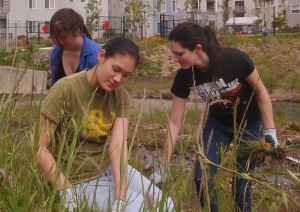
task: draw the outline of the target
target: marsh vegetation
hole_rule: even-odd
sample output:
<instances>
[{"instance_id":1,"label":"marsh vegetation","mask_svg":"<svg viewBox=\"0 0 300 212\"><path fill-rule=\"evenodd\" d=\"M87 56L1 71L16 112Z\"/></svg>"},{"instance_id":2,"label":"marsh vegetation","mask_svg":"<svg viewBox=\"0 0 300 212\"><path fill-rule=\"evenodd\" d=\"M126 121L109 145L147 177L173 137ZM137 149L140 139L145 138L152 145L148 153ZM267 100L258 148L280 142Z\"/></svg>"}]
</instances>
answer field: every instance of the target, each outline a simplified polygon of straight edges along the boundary
<instances>
[{"instance_id":1,"label":"marsh vegetation","mask_svg":"<svg viewBox=\"0 0 300 212\"><path fill-rule=\"evenodd\" d=\"M38 116L43 95L30 94L26 95L16 95L18 84L16 80L15 89L7 93L2 93L0 104L0 211L53 211L61 209L60 201L56 197L56 193L41 176L35 162L32 142L39 136L31 134L39 121ZM170 108L170 89L173 77L177 69L168 50L167 40L150 38L139 42L144 55L144 63L139 68L126 85L133 99L130 128L129 145L130 164L149 177L158 161L162 147ZM239 175L253 181L253 211L300 211L300 185L300 165L297 161L300 157L300 118L292 119L284 106L278 106L274 113L278 135L281 145L295 161L287 158L280 160L266 154L262 164L252 173L236 173L233 168L235 163L234 157L238 152L238 145L223 153L223 161L220 165L220 170L216 177L216 187L220 203L221 211L233 211L234 205L231 194L231 180L233 176ZM254 62L274 100L292 101L295 107L299 107L300 97L300 71L299 67L300 57L300 34L294 34L271 36L219 36L220 41L224 45L240 48L249 54ZM162 187L174 200L177 211L200 211L200 206L194 185L193 165L195 160L200 158L206 166L215 165L206 159L199 141L199 136L201 132L197 126L201 123L205 110L205 103L191 94L182 130L171 167L171 174ZM26 68L44 71L47 67L48 61L43 59L49 56L43 52L44 56L34 56L40 52L36 47L28 50L17 50L17 52L0 52L0 65L11 66L26 61ZM79 209L85 211L87 207L83 204ZM36 57L40 59L41 63L32 59ZM235 143L239 144L237 136ZM156 101L147 101L154 98Z\"/></svg>"}]
</instances>

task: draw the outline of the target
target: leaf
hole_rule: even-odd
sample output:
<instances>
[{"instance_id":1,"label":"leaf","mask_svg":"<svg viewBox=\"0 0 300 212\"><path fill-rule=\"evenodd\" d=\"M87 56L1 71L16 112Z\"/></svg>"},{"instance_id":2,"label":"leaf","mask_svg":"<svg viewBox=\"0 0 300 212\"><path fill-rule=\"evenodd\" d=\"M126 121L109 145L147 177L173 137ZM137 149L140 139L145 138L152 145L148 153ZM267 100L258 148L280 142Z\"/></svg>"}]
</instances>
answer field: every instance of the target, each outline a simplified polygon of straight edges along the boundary
<instances>
[{"instance_id":1,"label":"leaf","mask_svg":"<svg viewBox=\"0 0 300 212\"><path fill-rule=\"evenodd\" d=\"M297 185L298 186L300 186L300 181L298 177L292 172L289 170L287 170L287 171L289 175Z\"/></svg>"},{"instance_id":2,"label":"leaf","mask_svg":"<svg viewBox=\"0 0 300 212\"><path fill-rule=\"evenodd\" d=\"M282 199L285 206L288 212L288 200L285 192L283 192L282 195Z\"/></svg>"}]
</instances>

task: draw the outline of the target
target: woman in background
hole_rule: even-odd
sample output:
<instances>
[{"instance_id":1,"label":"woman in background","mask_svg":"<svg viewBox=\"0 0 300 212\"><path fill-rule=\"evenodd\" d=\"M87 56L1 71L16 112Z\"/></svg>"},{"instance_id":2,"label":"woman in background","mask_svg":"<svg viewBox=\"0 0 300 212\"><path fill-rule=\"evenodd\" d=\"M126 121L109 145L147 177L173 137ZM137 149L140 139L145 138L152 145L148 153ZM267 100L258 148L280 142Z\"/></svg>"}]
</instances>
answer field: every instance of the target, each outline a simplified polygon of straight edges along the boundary
<instances>
[{"instance_id":1,"label":"woman in background","mask_svg":"<svg viewBox=\"0 0 300 212\"><path fill-rule=\"evenodd\" d=\"M74 73L79 72L87 68L91 68L96 65L98 60L97 57L98 52L101 50L101 46L93 41L91 36L87 28L84 23L83 17L72 9L68 8L64 8L57 11L52 17L50 21L50 34L53 40L56 44L53 49L51 55L50 59L51 71L51 86L58 80L61 78Z\"/></svg>"}]
</instances>

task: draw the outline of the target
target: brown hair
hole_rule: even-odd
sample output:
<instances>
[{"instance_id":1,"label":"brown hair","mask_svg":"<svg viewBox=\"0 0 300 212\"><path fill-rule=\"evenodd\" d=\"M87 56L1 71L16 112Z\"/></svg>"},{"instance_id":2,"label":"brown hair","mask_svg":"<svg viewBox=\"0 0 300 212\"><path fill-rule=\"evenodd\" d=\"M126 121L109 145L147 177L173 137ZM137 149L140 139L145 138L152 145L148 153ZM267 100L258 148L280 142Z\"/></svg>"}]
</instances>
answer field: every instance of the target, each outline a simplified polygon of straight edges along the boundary
<instances>
[{"instance_id":1,"label":"brown hair","mask_svg":"<svg viewBox=\"0 0 300 212\"><path fill-rule=\"evenodd\" d=\"M136 66L139 64L140 60L140 55L139 48L135 42L130 39L123 36L116 36L109 40L103 47L104 50L105 48L105 57L108 58L113 57L117 54L124 55L128 55L132 56L135 60L136 62Z\"/></svg>"},{"instance_id":2,"label":"brown hair","mask_svg":"<svg viewBox=\"0 0 300 212\"><path fill-rule=\"evenodd\" d=\"M210 68L214 68L214 65L218 64L218 60L220 59L220 52L221 48L216 37L214 32L209 26L203 27L202 27L197 24L190 22L185 22L177 25L171 32L168 37L170 41L174 41L179 42L182 46L183 47L188 49L192 51L196 48L197 44L200 44L205 52L206 52L209 58L209 64Z\"/></svg>"},{"instance_id":3,"label":"brown hair","mask_svg":"<svg viewBox=\"0 0 300 212\"><path fill-rule=\"evenodd\" d=\"M84 34L90 39L92 39L92 38L87 28L84 23L84 21L81 15L70 8L63 8L54 13L50 21L50 34L54 42L58 43L57 40L58 37L60 32L75 33L76 30L80 29L80 32Z\"/></svg>"}]
</instances>

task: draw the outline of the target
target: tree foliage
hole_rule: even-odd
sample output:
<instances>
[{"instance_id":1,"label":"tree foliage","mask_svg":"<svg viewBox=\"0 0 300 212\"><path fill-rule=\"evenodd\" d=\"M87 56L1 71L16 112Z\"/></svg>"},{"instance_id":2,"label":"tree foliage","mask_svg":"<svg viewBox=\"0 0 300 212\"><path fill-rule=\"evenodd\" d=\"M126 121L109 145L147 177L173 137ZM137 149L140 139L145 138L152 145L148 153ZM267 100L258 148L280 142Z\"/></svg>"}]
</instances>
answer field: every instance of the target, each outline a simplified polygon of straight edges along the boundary
<instances>
[{"instance_id":1,"label":"tree foliage","mask_svg":"<svg viewBox=\"0 0 300 212\"><path fill-rule=\"evenodd\" d=\"M139 31L139 27L143 26L143 23L147 21L149 12L150 10L150 5L148 1L138 0L130 0L126 2L124 28L126 29L127 33L131 34L134 37L140 37L141 31L140 29Z\"/></svg>"},{"instance_id":2,"label":"tree foliage","mask_svg":"<svg viewBox=\"0 0 300 212\"><path fill-rule=\"evenodd\" d=\"M102 11L99 7L99 5L98 0L89 0L85 7L86 13L86 25L91 34L98 29L98 23L100 16L100 15Z\"/></svg>"},{"instance_id":3,"label":"tree foliage","mask_svg":"<svg viewBox=\"0 0 300 212\"><path fill-rule=\"evenodd\" d=\"M275 18L275 27L280 29L282 28L286 25L285 16L286 10L282 10L281 12L277 13L277 16ZM273 27L274 25L274 20L272 23Z\"/></svg>"},{"instance_id":4,"label":"tree foliage","mask_svg":"<svg viewBox=\"0 0 300 212\"><path fill-rule=\"evenodd\" d=\"M225 32L227 32L228 28L227 30L227 26L226 24L229 19L230 12L229 1L230 0L223 0L223 4L222 8L223 10L222 17L224 29Z\"/></svg>"},{"instance_id":5,"label":"tree foliage","mask_svg":"<svg viewBox=\"0 0 300 212\"><path fill-rule=\"evenodd\" d=\"M186 0L184 3L184 11L194 11L199 9L199 5L201 1L202 0L197 1L199 0Z\"/></svg>"}]
</instances>

